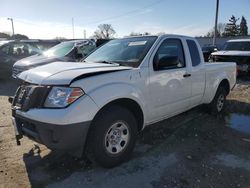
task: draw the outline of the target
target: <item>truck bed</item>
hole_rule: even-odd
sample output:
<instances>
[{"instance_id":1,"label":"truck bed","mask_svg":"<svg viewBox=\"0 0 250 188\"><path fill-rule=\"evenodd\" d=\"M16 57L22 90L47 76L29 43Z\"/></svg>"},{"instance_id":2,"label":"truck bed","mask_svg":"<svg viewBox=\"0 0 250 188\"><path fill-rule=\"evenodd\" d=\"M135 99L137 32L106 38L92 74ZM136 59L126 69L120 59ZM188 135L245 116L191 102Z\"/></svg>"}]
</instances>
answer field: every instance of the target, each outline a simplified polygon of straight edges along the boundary
<instances>
[{"instance_id":1,"label":"truck bed","mask_svg":"<svg viewBox=\"0 0 250 188\"><path fill-rule=\"evenodd\" d=\"M226 78L229 80L230 86L230 91L235 86L236 82L236 63L232 62L221 62L219 63L205 63L206 75L206 83L204 101L205 103L209 103L215 94L214 92L218 89L216 88L215 88L222 79Z\"/></svg>"}]
</instances>

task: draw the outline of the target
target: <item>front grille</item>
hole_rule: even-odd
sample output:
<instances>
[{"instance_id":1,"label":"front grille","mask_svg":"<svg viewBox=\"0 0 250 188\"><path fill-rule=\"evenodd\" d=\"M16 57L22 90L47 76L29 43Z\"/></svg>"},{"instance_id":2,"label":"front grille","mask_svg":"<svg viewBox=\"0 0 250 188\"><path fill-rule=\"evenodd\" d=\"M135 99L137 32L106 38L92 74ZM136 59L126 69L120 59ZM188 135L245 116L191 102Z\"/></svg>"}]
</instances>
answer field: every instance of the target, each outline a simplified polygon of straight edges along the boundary
<instances>
[{"instance_id":1,"label":"front grille","mask_svg":"<svg viewBox=\"0 0 250 188\"><path fill-rule=\"evenodd\" d=\"M23 111L27 111L32 108L41 108L47 96L49 91L50 91L50 87L49 86L45 86L27 85L23 85L19 87L14 98L13 102L13 106L17 107L21 110Z\"/></svg>"},{"instance_id":2,"label":"front grille","mask_svg":"<svg viewBox=\"0 0 250 188\"><path fill-rule=\"evenodd\" d=\"M30 96L31 94L31 90L32 86L29 86L23 85L19 87L17 91L16 96L15 96L13 105L18 107L22 108L22 107L25 102L26 98Z\"/></svg>"}]
</instances>

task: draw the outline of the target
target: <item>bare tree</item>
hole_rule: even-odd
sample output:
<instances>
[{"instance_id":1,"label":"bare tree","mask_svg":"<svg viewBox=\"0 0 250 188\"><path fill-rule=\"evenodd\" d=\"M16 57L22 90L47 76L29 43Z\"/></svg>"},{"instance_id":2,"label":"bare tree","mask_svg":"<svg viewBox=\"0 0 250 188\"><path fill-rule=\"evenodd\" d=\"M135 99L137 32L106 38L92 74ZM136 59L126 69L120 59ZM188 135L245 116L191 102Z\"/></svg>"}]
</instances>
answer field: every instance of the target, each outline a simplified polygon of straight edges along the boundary
<instances>
[{"instance_id":1,"label":"bare tree","mask_svg":"<svg viewBox=\"0 0 250 188\"><path fill-rule=\"evenodd\" d=\"M65 40L66 38L65 37L57 36L53 39L60 40Z\"/></svg>"},{"instance_id":2,"label":"bare tree","mask_svg":"<svg viewBox=\"0 0 250 188\"><path fill-rule=\"evenodd\" d=\"M225 23L218 23L217 28L217 37L221 37L225 29L226 25ZM214 35L214 28L210 29L210 31L204 36L209 37L213 37Z\"/></svg>"},{"instance_id":3,"label":"bare tree","mask_svg":"<svg viewBox=\"0 0 250 188\"><path fill-rule=\"evenodd\" d=\"M217 32L218 32L221 37L223 32L224 32L226 25L225 23L218 23L217 28Z\"/></svg>"},{"instance_id":4,"label":"bare tree","mask_svg":"<svg viewBox=\"0 0 250 188\"><path fill-rule=\"evenodd\" d=\"M164 32L161 32L157 33L157 35L163 35L167 33Z\"/></svg>"},{"instance_id":5,"label":"bare tree","mask_svg":"<svg viewBox=\"0 0 250 188\"><path fill-rule=\"evenodd\" d=\"M137 32L132 32L128 35L131 36L139 36L152 35L148 32L141 33Z\"/></svg>"},{"instance_id":6,"label":"bare tree","mask_svg":"<svg viewBox=\"0 0 250 188\"><path fill-rule=\"evenodd\" d=\"M142 36L142 34L140 33L135 32L132 32L128 35L131 36Z\"/></svg>"},{"instance_id":7,"label":"bare tree","mask_svg":"<svg viewBox=\"0 0 250 188\"><path fill-rule=\"evenodd\" d=\"M116 32L111 25L112 24L101 24L97 27L99 28L94 32L93 37L97 39L108 39L113 38Z\"/></svg>"}]
</instances>

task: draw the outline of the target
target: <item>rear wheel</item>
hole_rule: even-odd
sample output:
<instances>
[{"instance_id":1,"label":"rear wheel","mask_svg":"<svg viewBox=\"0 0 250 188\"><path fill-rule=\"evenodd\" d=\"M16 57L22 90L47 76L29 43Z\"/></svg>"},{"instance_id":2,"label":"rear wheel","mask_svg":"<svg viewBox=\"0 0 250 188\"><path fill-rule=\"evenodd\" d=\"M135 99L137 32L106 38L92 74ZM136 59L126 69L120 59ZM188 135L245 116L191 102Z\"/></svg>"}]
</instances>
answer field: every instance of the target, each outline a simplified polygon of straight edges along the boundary
<instances>
[{"instance_id":1,"label":"rear wheel","mask_svg":"<svg viewBox=\"0 0 250 188\"><path fill-rule=\"evenodd\" d=\"M223 87L219 86L219 88L218 88L214 98L210 104L209 105L209 109L212 114L217 114L223 112L225 107L226 99L226 91Z\"/></svg>"},{"instance_id":2,"label":"rear wheel","mask_svg":"<svg viewBox=\"0 0 250 188\"><path fill-rule=\"evenodd\" d=\"M129 159L129 157L132 152L135 145L137 133L137 124L136 120L134 116L128 109L118 106L112 106L101 111L95 119L90 130L87 143L86 154L90 160L98 164L103 167L110 168L115 166Z\"/></svg>"}]
</instances>

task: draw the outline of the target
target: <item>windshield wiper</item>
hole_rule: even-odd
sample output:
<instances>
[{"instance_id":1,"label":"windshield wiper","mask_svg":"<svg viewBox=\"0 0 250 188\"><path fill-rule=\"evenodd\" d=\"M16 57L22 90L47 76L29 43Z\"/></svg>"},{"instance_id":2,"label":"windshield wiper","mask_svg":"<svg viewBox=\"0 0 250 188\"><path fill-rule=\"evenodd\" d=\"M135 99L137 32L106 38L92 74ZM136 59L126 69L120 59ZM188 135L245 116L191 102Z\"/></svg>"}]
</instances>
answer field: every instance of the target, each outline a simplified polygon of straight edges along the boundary
<instances>
[{"instance_id":1,"label":"windshield wiper","mask_svg":"<svg viewBox=\"0 0 250 188\"><path fill-rule=\"evenodd\" d=\"M94 63L98 63L109 64L116 65L120 66L120 64L115 62L109 61L99 61Z\"/></svg>"}]
</instances>

